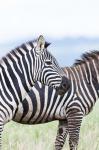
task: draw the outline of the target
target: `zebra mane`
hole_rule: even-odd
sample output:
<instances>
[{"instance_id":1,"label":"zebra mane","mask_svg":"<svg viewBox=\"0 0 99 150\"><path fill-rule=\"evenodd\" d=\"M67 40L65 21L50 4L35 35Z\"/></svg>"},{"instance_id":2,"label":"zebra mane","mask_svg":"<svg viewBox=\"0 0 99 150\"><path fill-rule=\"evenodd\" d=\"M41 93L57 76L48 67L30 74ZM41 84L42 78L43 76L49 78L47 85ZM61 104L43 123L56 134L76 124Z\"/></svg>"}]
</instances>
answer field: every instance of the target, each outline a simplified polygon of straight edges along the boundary
<instances>
[{"instance_id":1,"label":"zebra mane","mask_svg":"<svg viewBox=\"0 0 99 150\"><path fill-rule=\"evenodd\" d=\"M80 65L86 63L86 61L90 61L90 59L96 59L99 55L99 51L97 50L93 50L95 51L87 52L81 55L81 59L76 59L75 63L72 65L75 66Z\"/></svg>"},{"instance_id":2,"label":"zebra mane","mask_svg":"<svg viewBox=\"0 0 99 150\"><path fill-rule=\"evenodd\" d=\"M18 52L21 53L21 48L23 52L24 51L26 53L28 53L30 49L31 51L35 46L36 40L31 40L33 41L29 41L22 44L13 49L4 56L1 58L0 62L2 62L2 60L8 56L10 55L8 54L12 54L12 55ZM45 41L45 48L46 48L51 44ZM24 53L21 54L24 55Z\"/></svg>"},{"instance_id":3,"label":"zebra mane","mask_svg":"<svg viewBox=\"0 0 99 150\"><path fill-rule=\"evenodd\" d=\"M13 53L14 51L18 51L21 47L25 52L29 52L28 51L33 49L35 47L36 39L35 40L26 42L17 47L13 50L10 52ZM45 48L47 48L48 47L50 43L49 43L45 41Z\"/></svg>"}]
</instances>

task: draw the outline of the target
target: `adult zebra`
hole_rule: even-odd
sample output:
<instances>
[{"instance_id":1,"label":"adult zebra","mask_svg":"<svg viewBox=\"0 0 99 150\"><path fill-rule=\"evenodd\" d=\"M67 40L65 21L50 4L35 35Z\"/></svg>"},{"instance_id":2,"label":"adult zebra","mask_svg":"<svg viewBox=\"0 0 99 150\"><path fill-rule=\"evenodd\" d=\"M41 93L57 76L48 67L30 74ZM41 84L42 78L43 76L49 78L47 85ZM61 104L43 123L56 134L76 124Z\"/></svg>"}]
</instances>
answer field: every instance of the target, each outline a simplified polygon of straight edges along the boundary
<instances>
[{"instance_id":1,"label":"adult zebra","mask_svg":"<svg viewBox=\"0 0 99 150\"><path fill-rule=\"evenodd\" d=\"M56 60L47 50L47 46L49 45L42 36L41 36L35 41L28 42L20 46L13 50L0 60L0 132L2 129L4 124L16 116L13 116L17 113L19 104L24 99L26 95L34 84L35 81L38 80L47 85L52 86L50 85L57 87L61 85L62 89L63 87L63 91L67 89L66 83L69 81L64 77L62 77L63 73L62 69L60 69L58 64ZM66 85L62 85L64 80Z\"/></svg>"},{"instance_id":2,"label":"adult zebra","mask_svg":"<svg viewBox=\"0 0 99 150\"><path fill-rule=\"evenodd\" d=\"M92 109L96 101L98 100L99 96L99 51L94 51L92 52L83 54L81 60L77 60L73 67L67 67L63 68L64 71L66 75L70 80L72 82L73 80L73 87L75 90L72 98L67 99L66 118L66 120L64 121L60 121L59 124L57 135L55 143L55 148L56 150L60 150L62 149L66 139L67 135L68 134L69 134L69 138L70 150L77 150L78 143L79 137L80 128L83 117L89 113Z\"/></svg>"}]
</instances>

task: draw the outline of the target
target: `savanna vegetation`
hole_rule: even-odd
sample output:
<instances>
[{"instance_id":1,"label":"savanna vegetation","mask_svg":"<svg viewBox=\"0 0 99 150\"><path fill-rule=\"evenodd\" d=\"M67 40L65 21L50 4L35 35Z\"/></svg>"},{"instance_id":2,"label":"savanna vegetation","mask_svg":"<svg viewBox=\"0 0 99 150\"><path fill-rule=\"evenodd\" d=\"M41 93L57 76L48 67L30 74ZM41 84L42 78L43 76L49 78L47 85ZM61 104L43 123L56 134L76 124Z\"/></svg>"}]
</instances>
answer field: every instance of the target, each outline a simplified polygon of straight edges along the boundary
<instances>
[{"instance_id":1,"label":"savanna vegetation","mask_svg":"<svg viewBox=\"0 0 99 150\"><path fill-rule=\"evenodd\" d=\"M58 122L57 121L49 123L38 125L24 125L13 122L11 122L5 125L3 135L3 150L52 150L54 149L53 144L54 146L55 137L56 135ZM83 119L83 122L81 128L79 146L79 150L99 150L99 101L95 106L92 112L87 116ZM67 141L65 145L63 150L69 150L68 145L68 138Z\"/></svg>"}]
</instances>

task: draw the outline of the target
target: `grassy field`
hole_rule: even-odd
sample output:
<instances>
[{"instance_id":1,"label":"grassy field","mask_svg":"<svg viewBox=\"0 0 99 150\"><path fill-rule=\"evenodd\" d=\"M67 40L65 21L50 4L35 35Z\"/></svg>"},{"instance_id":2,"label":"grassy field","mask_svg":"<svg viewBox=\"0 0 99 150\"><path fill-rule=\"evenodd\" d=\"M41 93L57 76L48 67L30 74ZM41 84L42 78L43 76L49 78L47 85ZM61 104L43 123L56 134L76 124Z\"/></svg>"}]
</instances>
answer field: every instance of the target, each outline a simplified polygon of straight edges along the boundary
<instances>
[{"instance_id":1,"label":"grassy field","mask_svg":"<svg viewBox=\"0 0 99 150\"><path fill-rule=\"evenodd\" d=\"M54 122L46 124L29 126L30 125L22 125L17 123L11 122L6 125L5 126L3 134L3 150L53 150L53 147L57 129L58 122ZM82 127L81 128L79 146L79 150L99 150L99 101L94 108L94 110L88 116L83 119ZM68 139L67 142L64 147L64 150L69 150L68 147Z\"/></svg>"}]
</instances>

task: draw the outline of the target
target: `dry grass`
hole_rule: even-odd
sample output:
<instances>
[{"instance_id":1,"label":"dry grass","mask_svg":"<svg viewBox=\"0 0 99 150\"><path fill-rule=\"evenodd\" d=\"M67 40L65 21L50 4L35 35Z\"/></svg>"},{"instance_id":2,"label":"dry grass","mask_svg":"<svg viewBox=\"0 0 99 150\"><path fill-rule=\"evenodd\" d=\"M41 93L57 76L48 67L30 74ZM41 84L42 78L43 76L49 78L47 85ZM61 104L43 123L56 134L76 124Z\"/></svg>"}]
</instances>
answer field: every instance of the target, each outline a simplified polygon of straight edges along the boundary
<instances>
[{"instance_id":1,"label":"dry grass","mask_svg":"<svg viewBox=\"0 0 99 150\"><path fill-rule=\"evenodd\" d=\"M46 124L29 126L30 125L23 125L12 122L10 122L5 126L3 134L3 150L53 150L53 147L57 129L58 122L54 122ZM79 145L79 150L99 150L99 102L98 102L92 113L83 119L83 121L81 129ZM68 140L64 147L64 150L66 149L69 150L68 147Z\"/></svg>"}]
</instances>

